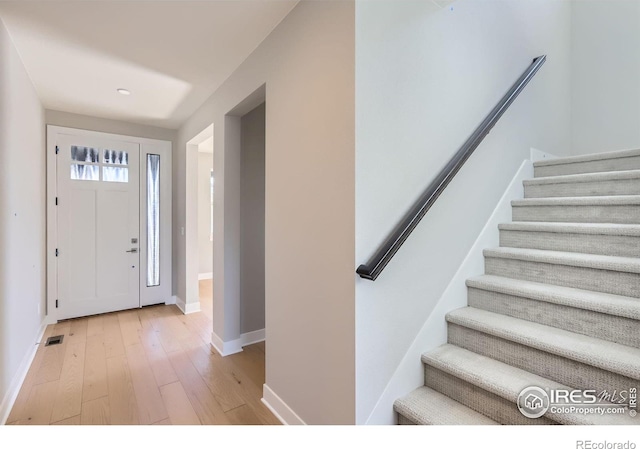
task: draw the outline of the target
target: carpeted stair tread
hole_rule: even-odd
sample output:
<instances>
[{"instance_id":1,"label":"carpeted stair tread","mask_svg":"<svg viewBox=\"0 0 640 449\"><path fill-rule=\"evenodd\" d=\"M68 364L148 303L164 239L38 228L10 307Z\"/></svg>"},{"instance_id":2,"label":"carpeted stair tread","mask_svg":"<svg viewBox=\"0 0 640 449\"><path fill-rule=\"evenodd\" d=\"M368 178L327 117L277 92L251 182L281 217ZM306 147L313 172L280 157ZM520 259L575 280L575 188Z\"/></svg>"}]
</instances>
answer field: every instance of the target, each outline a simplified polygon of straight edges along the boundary
<instances>
[{"instance_id":1,"label":"carpeted stair tread","mask_svg":"<svg viewBox=\"0 0 640 449\"><path fill-rule=\"evenodd\" d=\"M499 230L534 232L563 233L568 233L598 235L627 236L632 237L640 237L640 225L636 224L591 223L540 222L511 222L499 224Z\"/></svg>"},{"instance_id":2,"label":"carpeted stair tread","mask_svg":"<svg viewBox=\"0 0 640 449\"><path fill-rule=\"evenodd\" d=\"M640 156L640 149L628 149L616 151L608 152L574 156L543 160L534 162L534 167L545 167L549 166L571 164L606 160Z\"/></svg>"},{"instance_id":3,"label":"carpeted stair tread","mask_svg":"<svg viewBox=\"0 0 640 449\"><path fill-rule=\"evenodd\" d=\"M557 221L547 221L542 217L530 217L539 219L543 221L517 221L499 224L499 237L500 247L513 248L525 248L554 251L622 257L640 258L640 224L583 223L576 223Z\"/></svg>"},{"instance_id":4,"label":"carpeted stair tread","mask_svg":"<svg viewBox=\"0 0 640 449\"><path fill-rule=\"evenodd\" d=\"M627 206L640 205L640 195L615 195L613 196L593 196L571 197L532 198L519 199L511 201L511 206L516 207L545 206L585 206Z\"/></svg>"},{"instance_id":5,"label":"carpeted stair tread","mask_svg":"<svg viewBox=\"0 0 640 449\"><path fill-rule=\"evenodd\" d=\"M425 386L398 400L394 406L401 423L434 424L467 424L476 420L507 424L616 424L639 425L640 418L622 414L553 413L551 409L539 420L524 417L517 409L518 395L529 385L549 389L593 388L602 391L627 391L640 383L640 254L640 148L619 151L543 160L534 163L534 179L523 180L524 198L511 201L512 222L499 224L499 247L483 249L485 274L466 279L468 307L456 309L446 315L448 343L423 354Z\"/></svg>"},{"instance_id":6,"label":"carpeted stair tread","mask_svg":"<svg viewBox=\"0 0 640 449\"><path fill-rule=\"evenodd\" d=\"M422 386L402 398L395 401L394 406L394 410L416 424L431 425L498 425L498 423L485 416L430 388Z\"/></svg>"},{"instance_id":7,"label":"carpeted stair tread","mask_svg":"<svg viewBox=\"0 0 640 449\"><path fill-rule=\"evenodd\" d=\"M585 196L568 196L564 195L547 197L531 197L512 201L512 221L546 222L617 223L623 223L640 224L640 195L634 194L623 194L607 195Z\"/></svg>"},{"instance_id":8,"label":"carpeted stair tread","mask_svg":"<svg viewBox=\"0 0 640 449\"><path fill-rule=\"evenodd\" d=\"M514 403L515 408L519 393L526 387L535 386L545 389L568 389L566 386L520 369L450 344L445 344L422 355L423 363L445 372ZM555 414L548 411L545 416L559 423L580 425L595 424L637 424L637 421L627 415L606 416L573 414L568 413Z\"/></svg>"},{"instance_id":9,"label":"carpeted stair tread","mask_svg":"<svg viewBox=\"0 0 640 449\"><path fill-rule=\"evenodd\" d=\"M593 167L578 167L574 165L557 166L556 170L552 167L545 172L543 166L537 169L536 178L523 180L524 198L573 197L640 195L640 156L638 156L633 164L625 167L623 162L616 160L618 164L624 165L617 172L613 166Z\"/></svg>"},{"instance_id":10,"label":"carpeted stair tread","mask_svg":"<svg viewBox=\"0 0 640 449\"><path fill-rule=\"evenodd\" d=\"M594 182L616 181L634 179L640 179L640 170L624 170L620 171L602 172L573 174L569 175L548 176L528 179L523 181L524 186L544 185L553 184L579 183Z\"/></svg>"},{"instance_id":11,"label":"carpeted stair tread","mask_svg":"<svg viewBox=\"0 0 640 449\"><path fill-rule=\"evenodd\" d=\"M528 321L469 307L451 311L446 318L448 322L472 329L510 341L606 370L634 379L640 380L640 349L603 340Z\"/></svg>"},{"instance_id":12,"label":"carpeted stair tread","mask_svg":"<svg viewBox=\"0 0 640 449\"><path fill-rule=\"evenodd\" d=\"M613 271L618 271L632 273L640 273L640 259L628 257L609 256L593 254L575 253L524 248L518 248L500 247L502 248L484 249L483 253L485 257L491 257L526 261L531 262L554 264Z\"/></svg>"},{"instance_id":13,"label":"carpeted stair tread","mask_svg":"<svg viewBox=\"0 0 640 449\"><path fill-rule=\"evenodd\" d=\"M526 281L491 275L483 275L466 280L466 285L473 288L501 293L561 305L617 316L640 320L640 301L636 298L622 296L542 283Z\"/></svg>"}]
</instances>

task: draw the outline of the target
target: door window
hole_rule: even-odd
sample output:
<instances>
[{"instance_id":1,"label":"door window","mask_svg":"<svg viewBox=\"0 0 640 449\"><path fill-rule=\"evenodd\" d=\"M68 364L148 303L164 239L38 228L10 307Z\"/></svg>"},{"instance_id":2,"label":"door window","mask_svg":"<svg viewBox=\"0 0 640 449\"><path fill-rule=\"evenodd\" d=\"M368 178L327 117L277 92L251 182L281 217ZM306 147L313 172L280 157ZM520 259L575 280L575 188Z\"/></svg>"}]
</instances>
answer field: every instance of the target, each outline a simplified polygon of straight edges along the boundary
<instances>
[{"instance_id":1,"label":"door window","mask_svg":"<svg viewBox=\"0 0 640 449\"><path fill-rule=\"evenodd\" d=\"M147 157L147 287L160 286L160 191L160 155L154 154L148 154Z\"/></svg>"}]
</instances>

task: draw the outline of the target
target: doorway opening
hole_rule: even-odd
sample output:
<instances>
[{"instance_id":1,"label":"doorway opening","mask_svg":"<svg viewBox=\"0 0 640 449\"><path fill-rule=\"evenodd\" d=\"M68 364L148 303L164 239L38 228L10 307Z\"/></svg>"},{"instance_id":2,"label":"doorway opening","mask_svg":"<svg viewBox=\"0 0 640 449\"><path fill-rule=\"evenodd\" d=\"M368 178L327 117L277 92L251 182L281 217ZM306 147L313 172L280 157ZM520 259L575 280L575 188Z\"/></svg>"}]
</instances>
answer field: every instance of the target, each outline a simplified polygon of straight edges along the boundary
<instances>
[{"instance_id":1,"label":"doorway opening","mask_svg":"<svg viewBox=\"0 0 640 449\"><path fill-rule=\"evenodd\" d=\"M240 330L243 347L266 339L265 330L265 136L265 119L266 103L263 102L240 118L240 224Z\"/></svg>"},{"instance_id":2,"label":"doorway opening","mask_svg":"<svg viewBox=\"0 0 640 449\"><path fill-rule=\"evenodd\" d=\"M267 306L265 291L265 236L266 86L263 85L226 113L217 116L214 144L214 161L213 276L213 328L211 343L214 349L224 357L242 351L243 347L266 340ZM196 172L196 142L192 141L187 163L187 178ZM192 266L192 276L187 278L188 283L193 283L193 292L197 291L197 269ZM197 182L187 179L187 195L190 187L195 192ZM187 241L187 254L197 254L195 243L192 250ZM193 201L193 212L197 210Z\"/></svg>"},{"instance_id":3,"label":"doorway opening","mask_svg":"<svg viewBox=\"0 0 640 449\"><path fill-rule=\"evenodd\" d=\"M209 318L212 318L213 276L213 213L214 199L213 144L213 135L198 146L197 188L198 228L198 267L199 295L201 306L201 311L205 312Z\"/></svg>"},{"instance_id":4,"label":"doorway opening","mask_svg":"<svg viewBox=\"0 0 640 449\"><path fill-rule=\"evenodd\" d=\"M186 298L176 298L176 304L186 314L197 312L206 309L207 315L211 317L213 294L213 241L214 237L213 228L213 196L214 174L213 170L214 148L214 125L211 124L186 143L186 206L185 227L181 231L185 237L186 255L185 259L186 291Z\"/></svg>"}]
</instances>

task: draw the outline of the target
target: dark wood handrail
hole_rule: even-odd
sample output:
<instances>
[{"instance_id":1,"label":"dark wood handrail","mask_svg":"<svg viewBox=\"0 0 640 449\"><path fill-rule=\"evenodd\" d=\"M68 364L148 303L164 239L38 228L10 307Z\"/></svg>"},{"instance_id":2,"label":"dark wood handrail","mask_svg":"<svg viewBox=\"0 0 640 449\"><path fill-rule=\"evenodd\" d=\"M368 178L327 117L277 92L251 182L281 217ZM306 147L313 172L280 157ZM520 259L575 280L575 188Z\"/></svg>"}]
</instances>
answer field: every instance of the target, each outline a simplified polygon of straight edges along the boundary
<instances>
[{"instance_id":1,"label":"dark wood handrail","mask_svg":"<svg viewBox=\"0 0 640 449\"><path fill-rule=\"evenodd\" d=\"M356 272L362 279L375 280L380 274L447 186L455 176L464 164L520 93L546 61L546 54L534 59L530 65L461 147L443 169L431 183L424 192L367 263L359 266Z\"/></svg>"}]
</instances>

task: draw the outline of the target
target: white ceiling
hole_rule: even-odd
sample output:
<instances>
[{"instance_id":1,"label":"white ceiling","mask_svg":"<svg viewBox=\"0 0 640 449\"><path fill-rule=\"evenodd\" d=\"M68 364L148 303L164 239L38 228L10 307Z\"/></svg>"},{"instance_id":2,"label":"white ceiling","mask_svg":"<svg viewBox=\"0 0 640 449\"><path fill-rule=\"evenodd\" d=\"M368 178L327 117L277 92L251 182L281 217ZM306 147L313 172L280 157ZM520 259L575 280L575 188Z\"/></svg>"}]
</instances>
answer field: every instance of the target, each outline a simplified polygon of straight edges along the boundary
<instances>
[{"instance_id":1,"label":"white ceiling","mask_svg":"<svg viewBox=\"0 0 640 449\"><path fill-rule=\"evenodd\" d=\"M0 17L7 27L45 108L81 114L177 129L223 82L295 6L298 0L120 1L87 0L65 1L21 1L0 1ZM124 96L117 93L116 88L130 89L132 96Z\"/></svg>"}]
</instances>

